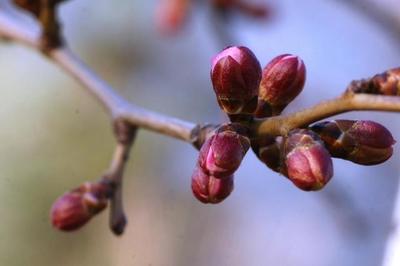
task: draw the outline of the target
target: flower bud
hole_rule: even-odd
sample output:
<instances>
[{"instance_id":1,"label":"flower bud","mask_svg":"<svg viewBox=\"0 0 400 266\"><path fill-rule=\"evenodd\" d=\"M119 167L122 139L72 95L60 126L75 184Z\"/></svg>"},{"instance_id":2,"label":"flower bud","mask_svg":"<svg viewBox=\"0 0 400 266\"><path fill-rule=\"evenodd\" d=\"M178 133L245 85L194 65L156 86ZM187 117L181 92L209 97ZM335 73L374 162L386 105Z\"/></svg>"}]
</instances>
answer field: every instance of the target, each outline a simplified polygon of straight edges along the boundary
<instances>
[{"instance_id":1,"label":"flower bud","mask_svg":"<svg viewBox=\"0 0 400 266\"><path fill-rule=\"evenodd\" d=\"M283 171L292 182L298 187L303 190L309 191L312 190L318 190L324 187L329 181L333 175L333 163L330 155L317 135L311 131L307 130L293 130L286 139L284 150L285 158L285 165L286 169Z\"/></svg>"},{"instance_id":2,"label":"flower bud","mask_svg":"<svg viewBox=\"0 0 400 266\"><path fill-rule=\"evenodd\" d=\"M231 46L227 48L213 58L211 70L211 78L214 90L216 94L219 105L226 113L231 115L242 114L252 114L255 110L257 106L257 101L258 89L261 77L261 67L255 55L246 47Z\"/></svg>"},{"instance_id":3,"label":"flower bud","mask_svg":"<svg viewBox=\"0 0 400 266\"><path fill-rule=\"evenodd\" d=\"M296 56L288 54L284 54L274 58L263 70L259 91L259 101L257 110L255 114L258 118L280 114L285 107L302 91L305 82L306 74L306 69L302 60Z\"/></svg>"},{"instance_id":4,"label":"flower bud","mask_svg":"<svg viewBox=\"0 0 400 266\"><path fill-rule=\"evenodd\" d=\"M231 125L224 125L219 128L216 133L209 138L203 145L200 150L198 163L205 173L216 178L225 178L231 176L239 167L243 158L250 146L250 142L247 137L238 133L240 129L238 125L233 126Z\"/></svg>"},{"instance_id":5,"label":"flower bud","mask_svg":"<svg viewBox=\"0 0 400 266\"><path fill-rule=\"evenodd\" d=\"M335 157L340 158L364 165L372 165L381 163L390 158L393 152L393 145L395 142L390 132L383 126L375 122L371 121L334 120L334 121L316 123L310 128L321 137L330 153Z\"/></svg>"},{"instance_id":6,"label":"flower bud","mask_svg":"<svg viewBox=\"0 0 400 266\"><path fill-rule=\"evenodd\" d=\"M95 215L104 209L107 205L108 189L108 185L101 183L85 183L77 188L64 194L55 201L51 209L50 215L53 226L58 229L64 231L70 231L78 229L84 225Z\"/></svg>"},{"instance_id":7,"label":"flower bud","mask_svg":"<svg viewBox=\"0 0 400 266\"><path fill-rule=\"evenodd\" d=\"M256 139L251 141L251 146L254 152L260 161L261 161L265 164L271 169L277 172L281 172L281 141L271 136L267 136L262 138Z\"/></svg>"},{"instance_id":8,"label":"flower bud","mask_svg":"<svg viewBox=\"0 0 400 266\"><path fill-rule=\"evenodd\" d=\"M371 87L375 88L376 94L388 95L395 96L399 96L400 94L400 68L396 68L387 71L381 74L376 75L372 78L371 83L372 81L372 85Z\"/></svg>"},{"instance_id":9,"label":"flower bud","mask_svg":"<svg viewBox=\"0 0 400 266\"><path fill-rule=\"evenodd\" d=\"M232 191L234 187L234 182L233 175L222 179L216 178L205 173L202 168L197 165L192 176L192 180L191 187L194 195L197 199L203 203L210 203L215 204L221 202L229 196Z\"/></svg>"}]
</instances>

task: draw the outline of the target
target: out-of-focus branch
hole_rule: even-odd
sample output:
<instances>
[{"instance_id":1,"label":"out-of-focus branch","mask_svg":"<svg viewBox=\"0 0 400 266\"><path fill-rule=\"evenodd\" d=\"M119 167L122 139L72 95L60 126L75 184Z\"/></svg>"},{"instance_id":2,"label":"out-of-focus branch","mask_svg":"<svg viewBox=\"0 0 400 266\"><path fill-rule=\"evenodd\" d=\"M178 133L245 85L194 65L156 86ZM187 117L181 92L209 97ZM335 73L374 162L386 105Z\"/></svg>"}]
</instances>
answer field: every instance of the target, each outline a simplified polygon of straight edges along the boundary
<instances>
[{"instance_id":1,"label":"out-of-focus branch","mask_svg":"<svg viewBox=\"0 0 400 266\"><path fill-rule=\"evenodd\" d=\"M135 105L129 102L122 97L110 86L69 50L66 48L59 48L51 51L47 54L49 58L66 72L80 83L101 103L114 119L122 119L136 126L140 127L166 135L185 141L192 143L196 142L198 130L200 127L196 124L176 118L157 113ZM26 45L41 52L40 41L40 33L25 25L21 25L12 17L7 14L4 10L0 10L0 36L7 39Z\"/></svg>"},{"instance_id":2,"label":"out-of-focus branch","mask_svg":"<svg viewBox=\"0 0 400 266\"><path fill-rule=\"evenodd\" d=\"M400 97L398 96L375 95L360 93L361 94L348 92L340 97L320 103L312 107L287 115L277 116L255 122L254 127L256 134L263 135L286 135L292 129L305 127L314 122L342 113L352 111L368 110L373 111L379 111L400 112Z\"/></svg>"}]
</instances>

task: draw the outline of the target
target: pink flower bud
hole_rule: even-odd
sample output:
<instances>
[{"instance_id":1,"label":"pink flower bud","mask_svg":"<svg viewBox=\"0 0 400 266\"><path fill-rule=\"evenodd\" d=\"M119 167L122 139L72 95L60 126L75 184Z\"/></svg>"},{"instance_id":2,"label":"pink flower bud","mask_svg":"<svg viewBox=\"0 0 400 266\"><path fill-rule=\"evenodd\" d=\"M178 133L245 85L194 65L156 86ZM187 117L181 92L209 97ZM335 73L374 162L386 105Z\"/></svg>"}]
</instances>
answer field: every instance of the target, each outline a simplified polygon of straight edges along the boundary
<instances>
[{"instance_id":1,"label":"pink flower bud","mask_svg":"<svg viewBox=\"0 0 400 266\"><path fill-rule=\"evenodd\" d=\"M250 49L243 47L232 46L227 48L213 58L211 70L211 78L214 90L216 94L219 105L227 114L235 115L236 114L252 114L255 110L257 106L257 101L258 89L261 77L261 68L257 59Z\"/></svg>"},{"instance_id":2,"label":"pink flower bud","mask_svg":"<svg viewBox=\"0 0 400 266\"><path fill-rule=\"evenodd\" d=\"M255 116L260 117L264 117L269 115L264 112L267 112L259 109L264 109L268 110L268 107L262 105L269 105L271 110L271 115L278 115L302 90L305 82L306 74L306 69L302 60L296 56L288 54L284 54L275 58L267 64L262 73L262 77L259 92L259 106Z\"/></svg>"},{"instance_id":3,"label":"pink flower bud","mask_svg":"<svg viewBox=\"0 0 400 266\"><path fill-rule=\"evenodd\" d=\"M375 122L371 121L334 120L336 121L323 122L317 123L310 128L314 131L317 132L325 144L332 156L352 161L352 162L364 165L372 165L381 163L390 158L393 152L393 146L395 142L390 132L383 126Z\"/></svg>"},{"instance_id":4,"label":"pink flower bud","mask_svg":"<svg viewBox=\"0 0 400 266\"><path fill-rule=\"evenodd\" d=\"M50 215L53 226L58 229L64 231L70 231L78 229L84 225L96 214L103 210L107 204L108 188L106 184L98 183L86 183L81 186L71 191L64 194L55 201L51 209Z\"/></svg>"},{"instance_id":5,"label":"pink flower bud","mask_svg":"<svg viewBox=\"0 0 400 266\"><path fill-rule=\"evenodd\" d=\"M229 196L232 191L234 187L234 180L232 175L223 179L216 178L212 176L206 174L202 169L202 168L197 165L192 176L192 183L191 185L193 193L196 198L203 203L210 203L215 204L221 202Z\"/></svg>"},{"instance_id":6,"label":"pink flower bud","mask_svg":"<svg viewBox=\"0 0 400 266\"><path fill-rule=\"evenodd\" d=\"M291 132L285 142L285 164L286 168L285 173L292 182L298 187L303 190L309 191L312 190L318 190L324 187L329 181L333 175L333 163L330 155L316 134L308 130L296 130Z\"/></svg>"},{"instance_id":7,"label":"pink flower bud","mask_svg":"<svg viewBox=\"0 0 400 266\"><path fill-rule=\"evenodd\" d=\"M250 142L248 138L240 134L231 126L227 125L219 128L215 134L206 141L200 150L198 163L205 173L216 178L223 178L231 176L239 167L243 158L250 146Z\"/></svg>"}]
</instances>

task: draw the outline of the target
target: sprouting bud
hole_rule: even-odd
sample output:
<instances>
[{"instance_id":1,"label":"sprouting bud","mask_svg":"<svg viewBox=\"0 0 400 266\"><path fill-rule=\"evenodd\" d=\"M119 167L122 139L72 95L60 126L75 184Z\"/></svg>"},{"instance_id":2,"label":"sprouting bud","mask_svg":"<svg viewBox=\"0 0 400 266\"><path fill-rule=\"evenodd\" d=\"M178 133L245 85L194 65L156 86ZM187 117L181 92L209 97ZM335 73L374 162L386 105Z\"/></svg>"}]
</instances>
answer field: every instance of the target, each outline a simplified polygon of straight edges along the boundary
<instances>
[{"instance_id":1,"label":"sprouting bud","mask_svg":"<svg viewBox=\"0 0 400 266\"><path fill-rule=\"evenodd\" d=\"M240 165L242 160L250 146L250 139L244 135L240 134L243 129L237 124L227 124L229 125L224 125L217 129L216 133L206 140L200 150L198 163L205 173L216 178L226 178L232 175L237 170Z\"/></svg>"},{"instance_id":2,"label":"sprouting bud","mask_svg":"<svg viewBox=\"0 0 400 266\"><path fill-rule=\"evenodd\" d=\"M222 179L216 178L205 173L201 167L197 165L192 176L192 181L191 186L194 196L200 201L204 203L210 203L215 204L221 202L229 196L232 191L234 187L234 180L233 175Z\"/></svg>"},{"instance_id":3,"label":"sprouting bud","mask_svg":"<svg viewBox=\"0 0 400 266\"><path fill-rule=\"evenodd\" d=\"M333 120L335 121L320 122L315 124L310 128L319 135L324 142L331 155L335 157L340 158L364 165L372 165L381 163L390 158L393 152L393 146L395 142L390 132L383 126L375 122L371 121Z\"/></svg>"},{"instance_id":4,"label":"sprouting bud","mask_svg":"<svg viewBox=\"0 0 400 266\"><path fill-rule=\"evenodd\" d=\"M256 110L257 102L258 89L261 77L261 67L257 59L249 48L241 46L232 46L225 49L213 58L211 70L211 78L214 90L216 94L219 105L228 115L247 114L251 114Z\"/></svg>"},{"instance_id":5,"label":"sprouting bud","mask_svg":"<svg viewBox=\"0 0 400 266\"><path fill-rule=\"evenodd\" d=\"M303 130L295 130L290 132L285 142L284 152L285 156L285 168L283 172L296 186L303 190L309 191L312 190L318 190L324 187L329 181L333 175L333 165L331 157L318 136L313 131L301 129Z\"/></svg>"},{"instance_id":6,"label":"sprouting bud","mask_svg":"<svg viewBox=\"0 0 400 266\"><path fill-rule=\"evenodd\" d=\"M256 139L251 141L252 148L257 157L271 169L277 172L281 172L281 140L271 136L268 136Z\"/></svg>"},{"instance_id":7,"label":"sprouting bud","mask_svg":"<svg viewBox=\"0 0 400 266\"><path fill-rule=\"evenodd\" d=\"M64 231L72 231L78 229L84 225L95 215L104 209L107 205L107 200L109 193L109 188L107 184L101 183L88 183L88 182L75 189L64 194L55 201L51 209L50 215L53 226L58 229Z\"/></svg>"},{"instance_id":8,"label":"sprouting bud","mask_svg":"<svg viewBox=\"0 0 400 266\"><path fill-rule=\"evenodd\" d=\"M285 107L302 91L305 82L306 74L306 69L302 60L296 56L288 54L284 54L276 57L271 61L267 65L263 70L259 91L259 101L257 110L255 114L258 118L280 114Z\"/></svg>"},{"instance_id":9,"label":"sprouting bud","mask_svg":"<svg viewBox=\"0 0 400 266\"><path fill-rule=\"evenodd\" d=\"M400 96L400 68L395 68L376 75L369 79L365 79L353 81L348 88L348 91L352 93L362 93L382 95L395 96Z\"/></svg>"}]
</instances>

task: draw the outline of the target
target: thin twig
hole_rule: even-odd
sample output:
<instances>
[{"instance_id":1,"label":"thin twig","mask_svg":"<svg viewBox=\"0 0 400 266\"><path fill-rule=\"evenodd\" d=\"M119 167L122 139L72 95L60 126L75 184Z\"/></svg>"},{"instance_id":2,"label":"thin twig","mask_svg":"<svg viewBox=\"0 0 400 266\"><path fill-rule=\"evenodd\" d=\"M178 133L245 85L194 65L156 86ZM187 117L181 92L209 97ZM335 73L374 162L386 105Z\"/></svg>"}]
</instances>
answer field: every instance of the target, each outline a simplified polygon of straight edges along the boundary
<instances>
[{"instance_id":1,"label":"thin twig","mask_svg":"<svg viewBox=\"0 0 400 266\"><path fill-rule=\"evenodd\" d=\"M320 103L312 107L287 115L277 116L262 120L255 121L254 128L255 134L260 135L286 135L292 129L305 127L314 122L342 113L352 111L379 111L400 112L400 96L390 96L380 95L347 93L338 98Z\"/></svg>"},{"instance_id":2,"label":"thin twig","mask_svg":"<svg viewBox=\"0 0 400 266\"><path fill-rule=\"evenodd\" d=\"M47 54L50 59L79 82L86 89L101 103L114 119L123 119L136 126L166 135L188 142L193 143L196 139L195 132L197 132L199 127L197 124L161 114L137 106L129 102L122 97L110 86L70 51L66 47L54 50ZM21 25L2 10L0 10L0 36L28 46L41 52L39 32L26 26Z\"/></svg>"}]
</instances>

